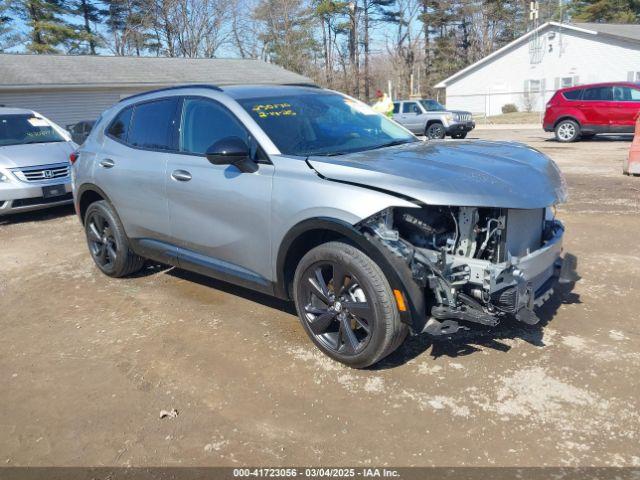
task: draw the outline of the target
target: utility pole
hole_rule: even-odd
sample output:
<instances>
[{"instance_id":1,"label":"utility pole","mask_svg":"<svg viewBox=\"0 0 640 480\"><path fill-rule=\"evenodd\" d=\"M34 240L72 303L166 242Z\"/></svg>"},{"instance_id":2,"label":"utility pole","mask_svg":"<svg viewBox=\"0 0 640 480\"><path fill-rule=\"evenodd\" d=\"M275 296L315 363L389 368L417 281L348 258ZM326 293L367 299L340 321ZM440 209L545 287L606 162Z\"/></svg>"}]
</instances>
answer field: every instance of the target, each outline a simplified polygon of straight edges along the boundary
<instances>
[{"instance_id":1,"label":"utility pole","mask_svg":"<svg viewBox=\"0 0 640 480\"><path fill-rule=\"evenodd\" d=\"M349 2L350 20L350 33L349 40L350 60L354 72L355 80L354 96L359 97L360 95L360 80L359 63L358 40L358 33L357 10L358 10L356 0Z\"/></svg>"}]
</instances>

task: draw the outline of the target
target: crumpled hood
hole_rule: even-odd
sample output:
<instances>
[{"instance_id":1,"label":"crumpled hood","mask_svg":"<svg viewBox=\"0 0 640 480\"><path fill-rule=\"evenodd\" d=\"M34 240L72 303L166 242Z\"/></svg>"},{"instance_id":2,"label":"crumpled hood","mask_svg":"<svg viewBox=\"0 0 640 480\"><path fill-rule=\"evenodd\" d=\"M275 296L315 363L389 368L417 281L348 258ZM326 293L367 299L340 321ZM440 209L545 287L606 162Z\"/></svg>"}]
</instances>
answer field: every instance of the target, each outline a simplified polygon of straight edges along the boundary
<instances>
[{"instance_id":1,"label":"crumpled hood","mask_svg":"<svg viewBox=\"0 0 640 480\"><path fill-rule=\"evenodd\" d=\"M397 193L431 205L443 205L531 209L545 207L566 201L566 185L563 177L555 163L545 155L527 145L510 142L470 141L430 141L413 143L399 146L332 157L310 156L308 162L321 176L331 180L348 182Z\"/></svg>"},{"instance_id":2,"label":"crumpled hood","mask_svg":"<svg viewBox=\"0 0 640 480\"><path fill-rule=\"evenodd\" d=\"M0 167L9 168L33 166L68 162L70 153L75 149L71 142L52 142L50 143L43 143L19 145L0 146Z\"/></svg>"}]
</instances>

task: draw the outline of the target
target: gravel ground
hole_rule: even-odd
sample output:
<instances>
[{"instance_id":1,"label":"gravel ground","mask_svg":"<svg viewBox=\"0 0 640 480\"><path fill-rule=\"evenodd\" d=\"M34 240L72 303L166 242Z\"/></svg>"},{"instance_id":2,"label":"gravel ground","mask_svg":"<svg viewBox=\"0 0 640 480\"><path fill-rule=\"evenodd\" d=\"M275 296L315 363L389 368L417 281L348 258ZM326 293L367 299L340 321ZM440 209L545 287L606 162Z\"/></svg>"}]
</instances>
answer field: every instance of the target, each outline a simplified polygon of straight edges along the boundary
<instances>
[{"instance_id":1,"label":"gravel ground","mask_svg":"<svg viewBox=\"0 0 640 480\"><path fill-rule=\"evenodd\" d=\"M471 137L523 141L551 155L565 172L570 188L570 201L557 211L567 228L565 250L577 258L578 283L560 289L540 313L544 324L534 327L507 324L490 333L465 334L450 340L416 336L376 368L356 372L319 355L306 337L290 304L178 270L150 267L134 278L115 280L100 274L89 257L81 228L70 207L0 219L0 325L3 346L0 350L0 465L108 465L163 466L195 465L510 466L640 466L640 297L634 288L640 279L639 228L640 178L621 176L621 162L630 144L630 138L605 138L564 146L539 130L478 130ZM177 417L158 418L162 409L178 411Z\"/></svg>"}]
</instances>

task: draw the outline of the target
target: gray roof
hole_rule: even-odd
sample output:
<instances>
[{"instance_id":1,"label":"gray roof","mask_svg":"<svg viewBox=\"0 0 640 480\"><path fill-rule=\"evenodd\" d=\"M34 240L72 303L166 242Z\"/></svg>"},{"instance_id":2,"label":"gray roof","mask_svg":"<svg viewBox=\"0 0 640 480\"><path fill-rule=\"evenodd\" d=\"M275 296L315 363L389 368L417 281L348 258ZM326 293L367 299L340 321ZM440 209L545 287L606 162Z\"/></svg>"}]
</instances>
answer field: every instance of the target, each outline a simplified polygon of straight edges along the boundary
<instances>
[{"instance_id":1,"label":"gray roof","mask_svg":"<svg viewBox=\"0 0 640 480\"><path fill-rule=\"evenodd\" d=\"M240 59L199 59L152 57L128 57L79 55L75 56L55 55L0 54L0 89L66 88L127 87L151 87L195 83L207 83L221 85L250 84L313 84L313 80L260 60Z\"/></svg>"},{"instance_id":2,"label":"gray roof","mask_svg":"<svg viewBox=\"0 0 640 480\"><path fill-rule=\"evenodd\" d=\"M619 24L597 23L573 23L574 26L588 30L596 31L601 34L640 41L640 24Z\"/></svg>"},{"instance_id":3,"label":"gray roof","mask_svg":"<svg viewBox=\"0 0 640 480\"><path fill-rule=\"evenodd\" d=\"M32 110L20 108L0 107L0 115L6 115L27 114L33 114L36 113Z\"/></svg>"}]
</instances>

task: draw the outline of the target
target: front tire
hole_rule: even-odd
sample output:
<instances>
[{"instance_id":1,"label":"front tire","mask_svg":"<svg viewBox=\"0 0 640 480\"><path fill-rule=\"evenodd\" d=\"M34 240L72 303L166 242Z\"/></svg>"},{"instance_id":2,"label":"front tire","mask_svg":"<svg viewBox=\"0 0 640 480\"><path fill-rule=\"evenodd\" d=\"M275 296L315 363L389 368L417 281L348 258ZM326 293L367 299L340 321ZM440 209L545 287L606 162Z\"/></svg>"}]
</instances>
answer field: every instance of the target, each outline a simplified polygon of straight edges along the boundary
<instances>
[{"instance_id":1,"label":"front tire","mask_svg":"<svg viewBox=\"0 0 640 480\"><path fill-rule=\"evenodd\" d=\"M365 368L377 362L391 353L400 345L407 335L408 327L401 322L392 290L380 267L370 258L355 247L343 242L336 241L326 243L312 249L302 258L296 269L293 288L296 307L303 327L314 344L324 353L335 360L354 368Z\"/></svg>"},{"instance_id":2,"label":"front tire","mask_svg":"<svg viewBox=\"0 0 640 480\"><path fill-rule=\"evenodd\" d=\"M452 138L457 139L465 139L467 135L467 132L463 132L461 133L457 133L452 135Z\"/></svg>"},{"instance_id":3,"label":"front tire","mask_svg":"<svg viewBox=\"0 0 640 480\"><path fill-rule=\"evenodd\" d=\"M425 136L430 139L441 139L445 138L446 132L444 127L442 123L436 122L438 123L433 123L428 126L425 131Z\"/></svg>"},{"instance_id":4,"label":"front tire","mask_svg":"<svg viewBox=\"0 0 640 480\"><path fill-rule=\"evenodd\" d=\"M575 142L580 136L580 125L576 121L569 119L560 121L555 128L555 135L556 139L560 142L565 143Z\"/></svg>"},{"instance_id":5,"label":"front tire","mask_svg":"<svg viewBox=\"0 0 640 480\"><path fill-rule=\"evenodd\" d=\"M111 277L121 277L129 275L141 269L145 260L136 254L129 248L129 244L123 228L112 206L103 200L92 203L88 208L85 215L85 231L90 253L95 263L102 272Z\"/></svg>"}]
</instances>

